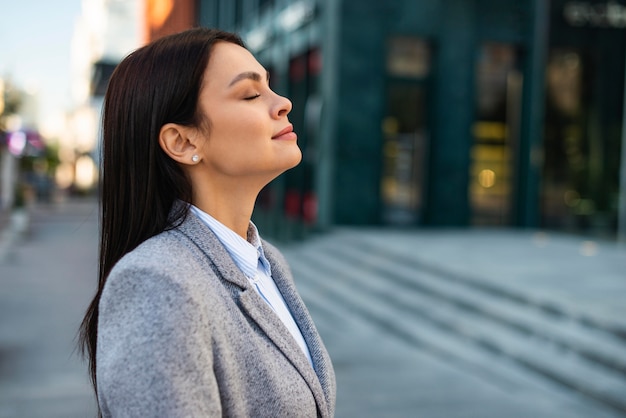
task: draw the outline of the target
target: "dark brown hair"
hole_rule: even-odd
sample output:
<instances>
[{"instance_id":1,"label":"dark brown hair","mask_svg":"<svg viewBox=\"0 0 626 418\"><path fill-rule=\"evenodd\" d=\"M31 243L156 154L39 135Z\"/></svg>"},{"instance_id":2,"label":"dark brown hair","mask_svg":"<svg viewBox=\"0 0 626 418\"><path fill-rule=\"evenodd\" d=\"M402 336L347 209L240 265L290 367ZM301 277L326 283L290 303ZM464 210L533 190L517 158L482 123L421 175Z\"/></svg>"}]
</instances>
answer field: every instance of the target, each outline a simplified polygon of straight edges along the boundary
<instances>
[{"instance_id":1,"label":"dark brown hair","mask_svg":"<svg viewBox=\"0 0 626 418\"><path fill-rule=\"evenodd\" d=\"M196 127L208 122L199 110L198 98L212 48L218 42L230 42L244 47L242 40L235 34L207 28L196 28L159 39L131 53L116 68L110 79L105 97L102 127L102 159L100 193L100 236L98 288L80 327L80 343L82 354L88 357L91 380L97 395L96 355L99 301L109 273L119 259L147 239L178 224L187 213L183 204L172 217L170 213L177 199L191 202L191 184L180 166L165 154L159 144L159 131L166 122Z\"/></svg>"}]
</instances>

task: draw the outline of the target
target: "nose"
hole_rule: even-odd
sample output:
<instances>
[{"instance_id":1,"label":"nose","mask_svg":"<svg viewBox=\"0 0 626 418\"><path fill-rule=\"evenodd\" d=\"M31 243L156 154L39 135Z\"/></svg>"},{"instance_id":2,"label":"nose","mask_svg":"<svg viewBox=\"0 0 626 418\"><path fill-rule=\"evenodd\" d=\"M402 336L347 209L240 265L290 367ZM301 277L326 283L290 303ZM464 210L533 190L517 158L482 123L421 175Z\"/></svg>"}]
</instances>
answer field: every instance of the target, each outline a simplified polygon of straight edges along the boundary
<instances>
[{"instance_id":1,"label":"nose","mask_svg":"<svg viewBox=\"0 0 626 418\"><path fill-rule=\"evenodd\" d=\"M292 107L292 102L287 98L276 94L276 102L271 115L275 118L280 118L285 116L291 111Z\"/></svg>"}]
</instances>

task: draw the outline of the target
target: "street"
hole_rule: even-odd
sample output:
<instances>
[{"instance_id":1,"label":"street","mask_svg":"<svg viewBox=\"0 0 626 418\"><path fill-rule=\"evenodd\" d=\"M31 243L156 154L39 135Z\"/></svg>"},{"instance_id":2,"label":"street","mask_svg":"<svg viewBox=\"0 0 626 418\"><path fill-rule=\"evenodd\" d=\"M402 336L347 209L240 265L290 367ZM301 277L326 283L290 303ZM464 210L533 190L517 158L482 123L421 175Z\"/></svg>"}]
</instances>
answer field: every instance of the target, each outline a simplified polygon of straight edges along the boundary
<instances>
[{"instance_id":1,"label":"street","mask_svg":"<svg viewBox=\"0 0 626 418\"><path fill-rule=\"evenodd\" d=\"M95 288L97 265L97 210L92 201L57 206L39 207L33 210L29 231L22 238L4 230L4 251L0 258L0 417L22 417L26 418L49 417L82 418L95 416L94 402L86 370L76 350L77 331L84 311Z\"/></svg>"},{"instance_id":2,"label":"street","mask_svg":"<svg viewBox=\"0 0 626 418\"><path fill-rule=\"evenodd\" d=\"M596 242L564 235L516 231L478 230L339 229L300 243L277 243L290 262L297 284L333 359L338 381L337 418L400 417L445 418L490 417L626 417L626 283L623 274L626 263L626 249L610 242ZM76 331L95 288L97 267L97 209L93 200L76 201L33 208L26 236L14 236L5 230L0 239L0 330L0 418L95 417L94 401L84 364L76 351Z\"/></svg>"}]
</instances>

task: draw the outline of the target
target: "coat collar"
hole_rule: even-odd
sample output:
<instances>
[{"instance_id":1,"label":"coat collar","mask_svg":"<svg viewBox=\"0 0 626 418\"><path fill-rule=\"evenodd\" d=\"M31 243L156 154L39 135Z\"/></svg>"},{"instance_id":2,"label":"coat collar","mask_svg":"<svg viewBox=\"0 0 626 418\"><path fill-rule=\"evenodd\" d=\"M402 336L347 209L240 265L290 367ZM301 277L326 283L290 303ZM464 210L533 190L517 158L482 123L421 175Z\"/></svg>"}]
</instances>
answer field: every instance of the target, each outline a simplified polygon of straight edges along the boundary
<instances>
[{"instance_id":1,"label":"coat collar","mask_svg":"<svg viewBox=\"0 0 626 418\"><path fill-rule=\"evenodd\" d=\"M315 369L313 369L302 351L280 319L251 286L247 278L235 264L215 234L198 218L189 210L184 220L176 228L194 244L208 260L212 268L221 279L237 286L241 290L234 296L242 311L252 319L298 371L311 389L322 417L331 415L327 402L331 397L332 385L329 370L330 361L306 308L295 288L291 276L286 267L286 263L274 248L263 242L263 248L272 270L272 277L286 302L309 347Z\"/></svg>"}]
</instances>

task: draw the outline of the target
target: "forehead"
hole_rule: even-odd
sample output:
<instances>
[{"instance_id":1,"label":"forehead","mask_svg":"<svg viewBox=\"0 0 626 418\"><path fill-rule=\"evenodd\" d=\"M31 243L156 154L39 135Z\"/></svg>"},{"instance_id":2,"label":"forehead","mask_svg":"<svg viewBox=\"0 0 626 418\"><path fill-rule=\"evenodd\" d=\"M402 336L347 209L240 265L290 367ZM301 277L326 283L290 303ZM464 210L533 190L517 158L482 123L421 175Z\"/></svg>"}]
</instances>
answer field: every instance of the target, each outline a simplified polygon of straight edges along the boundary
<instances>
[{"instance_id":1,"label":"forehead","mask_svg":"<svg viewBox=\"0 0 626 418\"><path fill-rule=\"evenodd\" d=\"M264 68L248 50L238 45L227 42L218 42L213 47L209 61L205 73L205 83L209 84L213 84L217 83L226 87L234 77L243 72L256 72L264 76L266 72Z\"/></svg>"}]
</instances>

